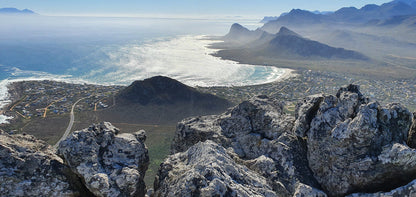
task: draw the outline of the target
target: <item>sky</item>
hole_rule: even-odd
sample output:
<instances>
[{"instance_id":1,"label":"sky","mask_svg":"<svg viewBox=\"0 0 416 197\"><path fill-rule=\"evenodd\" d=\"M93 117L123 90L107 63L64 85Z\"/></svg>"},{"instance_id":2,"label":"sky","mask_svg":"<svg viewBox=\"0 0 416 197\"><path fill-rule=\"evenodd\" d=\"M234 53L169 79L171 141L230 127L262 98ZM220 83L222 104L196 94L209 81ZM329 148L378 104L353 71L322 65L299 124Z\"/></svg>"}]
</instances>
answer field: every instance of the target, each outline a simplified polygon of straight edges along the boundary
<instances>
[{"instance_id":1,"label":"sky","mask_svg":"<svg viewBox=\"0 0 416 197\"><path fill-rule=\"evenodd\" d=\"M30 9L42 15L82 15L137 16L179 15L186 16L211 15L234 16L277 16L284 12L287 12L294 8L309 10L332 11L345 7L353 6L359 8L367 4L380 4L388 2L387 0L292 0L0 0L0 7L14 7L20 9Z\"/></svg>"}]
</instances>

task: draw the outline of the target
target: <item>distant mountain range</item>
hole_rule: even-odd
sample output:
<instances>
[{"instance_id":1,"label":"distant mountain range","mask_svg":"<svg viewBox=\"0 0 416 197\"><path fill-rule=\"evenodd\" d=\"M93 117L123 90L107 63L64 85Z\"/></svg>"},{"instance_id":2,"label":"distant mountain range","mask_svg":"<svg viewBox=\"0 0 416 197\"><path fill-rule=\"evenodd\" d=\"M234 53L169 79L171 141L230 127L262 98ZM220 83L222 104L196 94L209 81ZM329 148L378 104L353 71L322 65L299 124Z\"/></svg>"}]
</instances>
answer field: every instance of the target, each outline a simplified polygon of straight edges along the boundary
<instances>
[{"instance_id":1,"label":"distant mountain range","mask_svg":"<svg viewBox=\"0 0 416 197\"><path fill-rule=\"evenodd\" d=\"M362 54L355 51L332 47L322 43L305 38L285 27L281 27L277 34L271 34L260 29L253 31L251 31L244 27L238 24L233 24L228 34L223 38L226 43L228 42L234 44L234 48L219 52L219 57L222 54L236 52L245 53L250 56L260 56L276 58L295 59L299 58L326 59L349 59L368 60L369 58ZM236 46L236 43L240 43L240 46Z\"/></svg>"},{"instance_id":2,"label":"distant mountain range","mask_svg":"<svg viewBox=\"0 0 416 197\"><path fill-rule=\"evenodd\" d=\"M236 61L240 63L283 67L297 69L324 70L343 74L348 73L355 75L364 75L384 79L383 73L401 73L396 76L414 78L416 71L416 56L414 52L416 48L416 0L396 0L380 5L371 4L366 5L361 8L349 7L342 8L333 12L317 12L298 9L294 9L277 17L270 16L263 19L264 25L256 30L250 30L238 24L233 24L229 33L222 38L223 42L213 44L212 48L221 49L213 55L226 59Z\"/></svg>"},{"instance_id":3,"label":"distant mountain range","mask_svg":"<svg viewBox=\"0 0 416 197\"><path fill-rule=\"evenodd\" d=\"M345 23L355 23L368 25L369 24L385 24L381 21L398 21L397 19L404 21L408 18L412 18L416 13L416 0L396 0L391 2L380 5L370 4L359 9L354 7L344 7L334 12L324 13L307 11L307 10L294 9L287 13L281 15L273 20L269 20L262 28L262 29L272 33L277 32L281 26L300 25L322 24Z\"/></svg>"},{"instance_id":4,"label":"distant mountain range","mask_svg":"<svg viewBox=\"0 0 416 197\"><path fill-rule=\"evenodd\" d=\"M277 16L266 16L259 22L261 23L265 23L276 20L280 17ZM322 11L316 10L314 11L307 11L315 14L317 14L326 15L331 14L334 12L332 11ZM284 12L286 13L283 13L279 16L281 17L286 15L290 13L288 12Z\"/></svg>"},{"instance_id":5,"label":"distant mountain range","mask_svg":"<svg viewBox=\"0 0 416 197\"><path fill-rule=\"evenodd\" d=\"M16 8L0 8L0 14L27 14L31 15L32 14L37 14L31 10L27 9L20 10Z\"/></svg>"}]
</instances>

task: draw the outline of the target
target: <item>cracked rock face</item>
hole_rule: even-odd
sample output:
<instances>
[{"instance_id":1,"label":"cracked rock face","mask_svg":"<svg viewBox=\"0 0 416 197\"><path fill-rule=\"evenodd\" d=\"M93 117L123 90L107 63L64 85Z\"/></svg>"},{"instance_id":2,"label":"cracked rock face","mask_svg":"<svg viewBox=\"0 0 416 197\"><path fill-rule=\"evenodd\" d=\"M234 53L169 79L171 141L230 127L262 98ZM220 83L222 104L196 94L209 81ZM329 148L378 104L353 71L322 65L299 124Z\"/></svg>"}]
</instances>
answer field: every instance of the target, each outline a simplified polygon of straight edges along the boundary
<instances>
[{"instance_id":1,"label":"cracked rock face","mask_svg":"<svg viewBox=\"0 0 416 197\"><path fill-rule=\"evenodd\" d=\"M324 96L311 121L307 135L308 159L309 165L319 183L331 196L340 196L357 191L366 191L373 192L399 186L416 178L416 150L409 148L406 144L408 132L411 124L412 114L400 104L390 104L383 108L376 102L368 102L359 92L357 86L350 86L340 90L336 96Z\"/></svg>"},{"instance_id":2,"label":"cracked rock face","mask_svg":"<svg viewBox=\"0 0 416 197\"><path fill-rule=\"evenodd\" d=\"M413 114L399 104L390 104L382 106L376 102L371 102L360 93L358 86L350 85L340 89L336 95L314 95L308 97L296 105L295 118L282 112L283 104L263 96L256 97L237 106L222 115L198 117L187 119L178 124L176 134L172 147L172 152L177 153L186 151L195 144L201 141L211 140L225 148L234 161L245 166L250 170L265 178L271 189L281 196L342 196L361 193L373 193L377 196L384 195L410 194L414 189L412 184L406 188L401 186L405 185L416 178L416 150L409 147L415 147L416 141L415 120L412 125ZM171 167L175 167L176 163L171 163Z\"/></svg>"},{"instance_id":3,"label":"cracked rock face","mask_svg":"<svg viewBox=\"0 0 416 197\"><path fill-rule=\"evenodd\" d=\"M251 171L244 166L236 163L227 153L225 149L212 141L209 140L205 142L200 142L191 147L185 152L175 154L170 156L162 163L155 181L155 191L154 196L208 196L244 196L248 197L255 196L278 196L267 183L265 178Z\"/></svg>"},{"instance_id":4,"label":"cracked rock face","mask_svg":"<svg viewBox=\"0 0 416 197\"><path fill-rule=\"evenodd\" d=\"M105 122L100 124L91 126L90 128L74 132L65 140L59 144L58 152L64 159L74 173L81 177L87 188L96 196L145 196L146 188L143 180L149 161L148 152L144 142L146 138L144 130L133 134L126 134L128 133L118 134L119 130L109 123Z\"/></svg>"},{"instance_id":5,"label":"cracked rock face","mask_svg":"<svg viewBox=\"0 0 416 197\"><path fill-rule=\"evenodd\" d=\"M409 147L414 148L416 148L416 111L414 112L413 113L413 123L409 132L409 135L407 143L408 143Z\"/></svg>"},{"instance_id":6,"label":"cracked rock face","mask_svg":"<svg viewBox=\"0 0 416 197\"><path fill-rule=\"evenodd\" d=\"M68 196L89 195L82 186L81 182L69 169L63 162L61 158L55 155L51 147L45 142L36 139L34 136L17 134L15 135L10 135L0 130L0 196Z\"/></svg>"},{"instance_id":7,"label":"cracked rock face","mask_svg":"<svg viewBox=\"0 0 416 197\"><path fill-rule=\"evenodd\" d=\"M274 191L284 196L289 196L294 193L298 184L302 184L309 185L313 187L320 187L308 167L306 152L306 142L302 139L298 137L292 132L294 117L288 115L283 112L283 103L277 101L263 96L259 96L244 102L225 113L220 115L199 117L187 119L179 123L177 129L172 148L172 152L183 152L193 145L201 141L211 140L228 149L237 158L250 169L264 176Z\"/></svg>"}]
</instances>

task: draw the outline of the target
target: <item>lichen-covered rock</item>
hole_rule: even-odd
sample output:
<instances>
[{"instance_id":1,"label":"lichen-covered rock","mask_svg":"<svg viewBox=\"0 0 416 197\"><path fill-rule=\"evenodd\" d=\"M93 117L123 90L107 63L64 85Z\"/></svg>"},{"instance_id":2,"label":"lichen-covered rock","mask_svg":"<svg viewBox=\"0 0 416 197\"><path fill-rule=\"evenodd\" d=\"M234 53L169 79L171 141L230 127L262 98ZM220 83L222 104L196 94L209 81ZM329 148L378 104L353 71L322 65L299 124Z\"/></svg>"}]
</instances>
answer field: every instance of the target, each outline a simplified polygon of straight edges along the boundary
<instances>
[{"instance_id":1,"label":"lichen-covered rock","mask_svg":"<svg viewBox=\"0 0 416 197\"><path fill-rule=\"evenodd\" d=\"M267 183L265 178L241 165L237 164L227 153L225 149L214 142L209 141L197 143L186 151L182 153L178 153L170 156L162 163L155 181L154 190L154 196L160 197L163 196L242 196L252 197L250 196L278 196Z\"/></svg>"},{"instance_id":2,"label":"lichen-covered rock","mask_svg":"<svg viewBox=\"0 0 416 197\"><path fill-rule=\"evenodd\" d=\"M370 102L358 92L358 86L351 85L340 90L336 96L324 96L318 107L310 105L315 109L309 109L316 115L311 119L309 128L306 132L307 136L308 158L309 165L319 183L331 196L342 196L353 192L362 191L372 192L381 189L391 189L416 178L416 150L410 148L405 144L411 123L412 114L405 108L398 104L389 104L384 108L375 102ZM298 120L304 116L300 114Z\"/></svg>"},{"instance_id":3,"label":"lichen-covered rock","mask_svg":"<svg viewBox=\"0 0 416 197\"><path fill-rule=\"evenodd\" d=\"M59 144L58 154L62 156L73 172L75 172L83 181L88 189L97 196L144 196L146 192L146 188L143 180L149 161L148 152L144 142L146 138L144 130L133 134L124 133L119 135L119 130L109 123L105 122L80 131L76 131Z\"/></svg>"},{"instance_id":4,"label":"lichen-covered rock","mask_svg":"<svg viewBox=\"0 0 416 197\"><path fill-rule=\"evenodd\" d=\"M319 187L308 166L306 154L306 142L292 131L293 127L294 117L288 115L283 112L283 103L277 101L264 96L259 96L244 102L225 113L220 115L199 117L187 119L179 123L177 129L172 148L172 153L182 152L200 141L211 140L226 148L230 148L235 153L239 159L245 160L245 165L264 176L273 190L283 196L291 196L294 192L298 183L301 183L315 187Z\"/></svg>"},{"instance_id":5,"label":"lichen-covered rock","mask_svg":"<svg viewBox=\"0 0 416 197\"><path fill-rule=\"evenodd\" d=\"M83 187L80 180L69 169L63 162L61 158L56 155L51 147L45 142L36 139L34 136L17 134L15 135L10 135L0 130L0 196L73 196L88 195L87 189Z\"/></svg>"},{"instance_id":6,"label":"lichen-covered rock","mask_svg":"<svg viewBox=\"0 0 416 197\"><path fill-rule=\"evenodd\" d=\"M401 187L399 187L388 192L366 193L357 193L346 196L349 197L412 197L416 196L416 180L413 180L413 181L406 185Z\"/></svg>"}]
</instances>

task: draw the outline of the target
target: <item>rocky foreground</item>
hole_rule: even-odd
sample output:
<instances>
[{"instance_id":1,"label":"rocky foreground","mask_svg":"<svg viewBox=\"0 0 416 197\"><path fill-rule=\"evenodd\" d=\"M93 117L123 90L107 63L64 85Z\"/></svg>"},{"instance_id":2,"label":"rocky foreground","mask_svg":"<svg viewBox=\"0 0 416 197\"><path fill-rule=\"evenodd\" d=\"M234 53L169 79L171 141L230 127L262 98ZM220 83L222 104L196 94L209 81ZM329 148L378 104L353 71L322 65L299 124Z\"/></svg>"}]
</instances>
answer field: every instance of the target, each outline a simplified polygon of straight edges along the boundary
<instances>
[{"instance_id":1,"label":"rocky foreground","mask_svg":"<svg viewBox=\"0 0 416 197\"><path fill-rule=\"evenodd\" d=\"M258 96L242 103L223 114L185 119L178 124L175 138L172 144L172 153L161 165L152 190L147 194L153 196L313 196L319 197L330 196L416 196L416 129L415 115L399 104L391 104L383 106L363 96L359 91L359 86L350 85L340 89L336 95L312 95L297 104L295 116L284 113L284 103L264 96ZM4 132L0 132L0 196L145 196L146 190L143 180L149 159L144 141L146 137L143 131L132 134L122 134L109 123L101 123L84 130L75 132L61 143L56 153L45 143L27 135L10 135Z\"/></svg>"}]
</instances>

